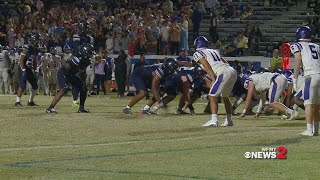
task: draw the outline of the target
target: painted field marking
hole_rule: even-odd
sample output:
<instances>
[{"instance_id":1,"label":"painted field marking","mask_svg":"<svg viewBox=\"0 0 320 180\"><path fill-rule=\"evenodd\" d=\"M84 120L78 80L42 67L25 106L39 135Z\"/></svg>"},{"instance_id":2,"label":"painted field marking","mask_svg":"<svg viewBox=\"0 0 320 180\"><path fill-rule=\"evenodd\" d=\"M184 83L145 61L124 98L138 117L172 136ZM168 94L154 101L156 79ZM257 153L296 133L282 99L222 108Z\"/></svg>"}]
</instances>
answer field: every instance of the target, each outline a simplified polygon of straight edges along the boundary
<instances>
[{"instance_id":1,"label":"painted field marking","mask_svg":"<svg viewBox=\"0 0 320 180\"><path fill-rule=\"evenodd\" d=\"M233 135L239 136L239 134L244 135L249 135L259 133L261 133L261 131L253 131L255 132L245 133L240 133L238 132L226 134L216 134L207 136L191 137L174 138L166 139L143 140L138 141L134 141L114 142L101 143L93 144L70 144L62 145L42 146L25 147L9 148L0 148L0 152L20 151L41 150L53 149L70 148L78 148L93 147L106 146L123 145L127 145L143 143L165 142L183 141L196 140L216 137L220 135L227 136L235 136ZM282 132L280 128L279 130L269 130L268 133L271 131L284 133ZM295 131L299 131L297 130L286 130L291 132Z\"/></svg>"}]
</instances>

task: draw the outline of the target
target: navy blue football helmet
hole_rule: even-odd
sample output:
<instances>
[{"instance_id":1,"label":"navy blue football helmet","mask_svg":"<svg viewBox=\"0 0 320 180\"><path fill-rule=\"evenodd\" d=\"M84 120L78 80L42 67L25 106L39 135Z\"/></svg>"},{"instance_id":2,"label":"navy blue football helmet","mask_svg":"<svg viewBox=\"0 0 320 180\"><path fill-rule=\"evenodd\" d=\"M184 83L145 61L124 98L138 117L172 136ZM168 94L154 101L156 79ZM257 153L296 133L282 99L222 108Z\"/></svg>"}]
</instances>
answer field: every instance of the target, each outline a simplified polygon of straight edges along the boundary
<instances>
[{"instance_id":1,"label":"navy blue football helmet","mask_svg":"<svg viewBox=\"0 0 320 180\"><path fill-rule=\"evenodd\" d=\"M175 73L175 72L178 68L179 67L178 63L175 59L171 58L167 58L169 59L166 59L163 65L163 69L165 72L166 73L171 74Z\"/></svg>"},{"instance_id":2,"label":"navy blue football helmet","mask_svg":"<svg viewBox=\"0 0 320 180\"><path fill-rule=\"evenodd\" d=\"M312 35L311 30L308 26L304 26L299 28L298 28L296 32L296 41L307 40L307 41L311 41L311 37Z\"/></svg>"},{"instance_id":3,"label":"navy blue football helmet","mask_svg":"<svg viewBox=\"0 0 320 180\"><path fill-rule=\"evenodd\" d=\"M203 48L207 48L208 46L208 42L207 38L203 36L201 36L197 37L194 41L194 46L197 48L195 49Z\"/></svg>"}]
</instances>

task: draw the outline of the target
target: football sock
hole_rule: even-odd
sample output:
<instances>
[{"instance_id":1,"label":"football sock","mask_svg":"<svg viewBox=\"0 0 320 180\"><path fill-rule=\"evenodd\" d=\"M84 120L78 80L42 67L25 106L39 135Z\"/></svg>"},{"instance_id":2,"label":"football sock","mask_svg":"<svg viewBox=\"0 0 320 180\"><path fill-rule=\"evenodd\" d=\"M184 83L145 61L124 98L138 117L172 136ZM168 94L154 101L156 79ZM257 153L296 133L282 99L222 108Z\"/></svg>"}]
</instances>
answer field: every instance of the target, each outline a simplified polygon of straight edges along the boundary
<instances>
[{"instance_id":1,"label":"football sock","mask_svg":"<svg viewBox=\"0 0 320 180\"><path fill-rule=\"evenodd\" d=\"M314 131L314 133L318 133L319 129L319 122L317 121L318 122L315 121L313 125Z\"/></svg>"},{"instance_id":2,"label":"football sock","mask_svg":"<svg viewBox=\"0 0 320 180\"><path fill-rule=\"evenodd\" d=\"M149 108L151 107L147 105L142 109L147 110L151 109Z\"/></svg>"},{"instance_id":3,"label":"football sock","mask_svg":"<svg viewBox=\"0 0 320 180\"><path fill-rule=\"evenodd\" d=\"M32 89L31 90L30 97L29 98L29 102L33 102L34 100L34 98L36 94L36 90Z\"/></svg>"},{"instance_id":4,"label":"football sock","mask_svg":"<svg viewBox=\"0 0 320 180\"><path fill-rule=\"evenodd\" d=\"M232 121L232 115L230 114L229 116L227 113L227 121L230 121L228 122Z\"/></svg>"},{"instance_id":5,"label":"football sock","mask_svg":"<svg viewBox=\"0 0 320 180\"><path fill-rule=\"evenodd\" d=\"M127 105L126 107L127 109L131 109L131 107Z\"/></svg>"},{"instance_id":6,"label":"football sock","mask_svg":"<svg viewBox=\"0 0 320 180\"><path fill-rule=\"evenodd\" d=\"M239 98L233 106L234 110L235 109L245 100L243 98Z\"/></svg>"},{"instance_id":7,"label":"football sock","mask_svg":"<svg viewBox=\"0 0 320 180\"><path fill-rule=\"evenodd\" d=\"M87 97L87 91L83 91L85 92L80 92L80 107L84 107L85 102Z\"/></svg>"},{"instance_id":8,"label":"football sock","mask_svg":"<svg viewBox=\"0 0 320 180\"><path fill-rule=\"evenodd\" d=\"M20 97L17 96L16 98L16 102L20 102Z\"/></svg>"},{"instance_id":9,"label":"football sock","mask_svg":"<svg viewBox=\"0 0 320 180\"><path fill-rule=\"evenodd\" d=\"M313 125L311 124L307 124L307 131L312 132L313 130Z\"/></svg>"},{"instance_id":10,"label":"football sock","mask_svg":"<svg viewBox=\"0 0 320 180\"><path fill-rule=\"evenodd\" d=\"M51 104L48 109L53 109L55 107Z\"/></svg>"},{"instance_id":11,"label":"football sock","mask_svg":"<svg viewBox=\"0 0 320 180\"><path fill-rule=\"evenodd\" d=\"M293 110L296 110L298 107L298 105L294 104L293 106Z\"/></svg>"},{"instance_id":12,"label":"football sock","mask_svg":"<svg viewBox=\"0 0 320 180\"><path fill-rule=\"evenodd\" d=\"M214 120L218 121L218 115L216 114L212 114L212 120Z\"/></svg>"},{"instance_id":13,"label":"football sock","mask_svg":"<svg viewBox=\"0 0 320 180\"><path fill-rule=\"evenodd\" d=\"M195 109L194 108L192 104L189 104L188 107L191 111Z\"/></svg>"},{"instance_id":14,"label":"football sock","mask_svg":"<svg viewBox=\"0 0 320 180\"><path fill-rule=\"evenodd\" d=\"M73 100L76 101L78 100L79 92L78 88L72 88L72 92Z\"/></svg>"}]
</instances>

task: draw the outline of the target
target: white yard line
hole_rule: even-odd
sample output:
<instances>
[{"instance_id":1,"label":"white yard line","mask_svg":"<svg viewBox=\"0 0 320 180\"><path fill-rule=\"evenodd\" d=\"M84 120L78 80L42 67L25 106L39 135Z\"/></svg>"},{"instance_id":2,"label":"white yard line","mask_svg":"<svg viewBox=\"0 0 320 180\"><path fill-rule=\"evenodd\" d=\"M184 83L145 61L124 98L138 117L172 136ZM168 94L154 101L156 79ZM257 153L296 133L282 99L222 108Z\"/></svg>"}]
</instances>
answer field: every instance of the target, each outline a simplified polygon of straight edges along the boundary
<instances>
[{"instance_id":1,"label":"white yard line","mask_svg":"<svg viewBox=\"0 0 320 180\"><path fill-rule=\"evenodd\" d=\"M261 133L261 131L257 131L255 132L245 133L241 133L239 134L238 132L227 134L218 134L206 136L192 137L187 137L172 139L173 138L167 139L162 139L148 140L134 141L114 142L103 143L93 144L73 144L45 146L22 147L12 148L0 148L0 152L21 151L42 150L53 149L74 148L96 147L103 146L127 145L136 144L147 143L166 142L183 141L196 140L208 138L211 138L223 135L224 136L232 136L237 135L235 136L244 135L249 135L254 134ZM272 131L276 132L278 131L282 133L284 132L280 129L278 130L269 130L268 133ZM288 131L298 131L296 130L285 130Z\"/></svg>"}]
</instances>

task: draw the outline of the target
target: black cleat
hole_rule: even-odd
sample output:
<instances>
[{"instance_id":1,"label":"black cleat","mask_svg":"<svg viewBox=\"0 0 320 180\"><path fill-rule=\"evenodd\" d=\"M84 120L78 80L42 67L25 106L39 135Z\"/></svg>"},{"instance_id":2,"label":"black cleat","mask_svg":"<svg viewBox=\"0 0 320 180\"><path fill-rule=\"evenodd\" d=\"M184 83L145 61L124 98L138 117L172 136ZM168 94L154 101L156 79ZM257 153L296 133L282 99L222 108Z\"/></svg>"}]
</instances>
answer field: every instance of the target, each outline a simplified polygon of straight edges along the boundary
<instances>
[{"instance_id":1,"label":"black cleat","mask_svg":"<svg viewBox=\"0 0 320 180\"><path fill-rule=\"evenodd\" d=\"M123 113L127 114L131 114L131 109L129 108L123 108Z\"/></svg>"},{"instance_id":2,"label":"black cleat","mask_svg":"<svg viewBox=\"0 0 320 180\"><path fill-rule=\"evenodd\" d=\"M49 107L46 111L46 113L57 113L55 109L53 108L49 109Z\"/></svg>"},{"instance_id":3,"label":"black cleat","mask_svg":"<svg viewBox=\"0 0 320 180\"><path fill-rule=\"evenodd\" d=\"M15 105L15 107L21 107L23 105L19 102L16 102Z\"/></svg>"},{"instance_id":4,"label":"black cleat","mask_svg":"<svg viewBox=\"0 0 320 180\"><path fill-rule=\"evenodd\" d=\"M29 100L27 105L30 106L40 106L36 104L32 101L30 102L29 102Z\"/></svg>"},{"instance_id":5,"label":"black cleat","mask_svg":"<svg viewBox=\"0 0 320 180\"><path fill-rule=\"evenodd\" d=\"M84 109L85 108L79 108L78 113L91 113L89 111Z\"/></svg>"}]
</instances>

